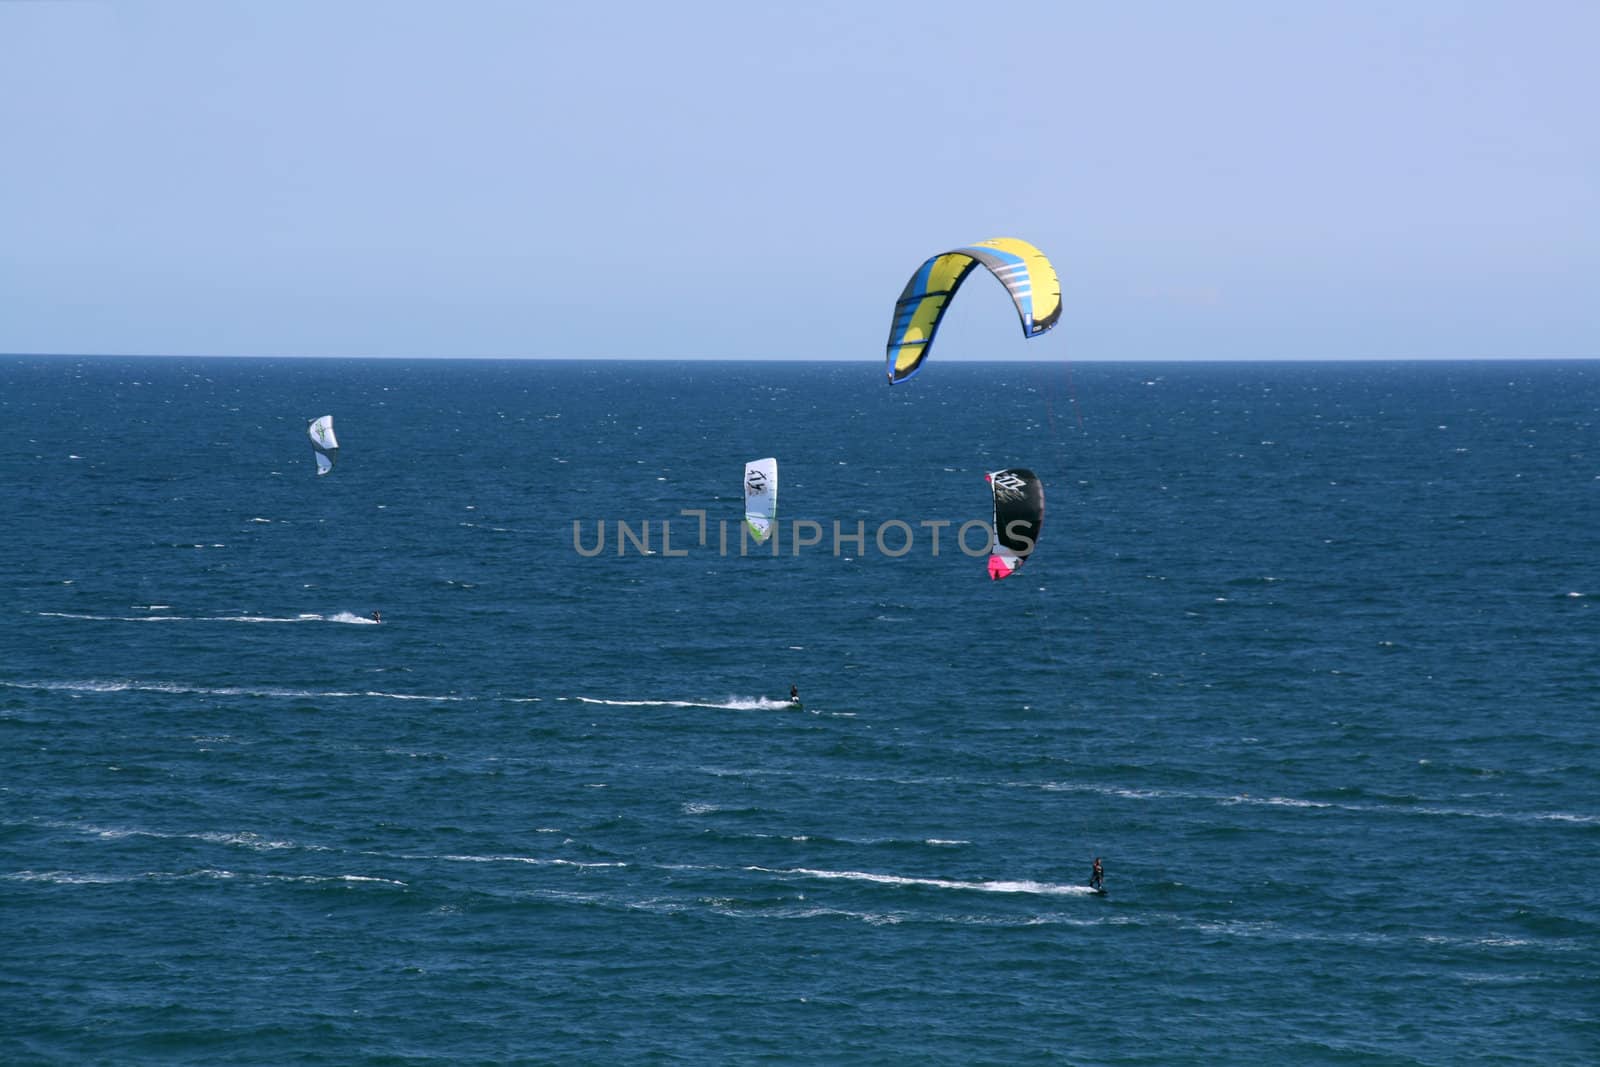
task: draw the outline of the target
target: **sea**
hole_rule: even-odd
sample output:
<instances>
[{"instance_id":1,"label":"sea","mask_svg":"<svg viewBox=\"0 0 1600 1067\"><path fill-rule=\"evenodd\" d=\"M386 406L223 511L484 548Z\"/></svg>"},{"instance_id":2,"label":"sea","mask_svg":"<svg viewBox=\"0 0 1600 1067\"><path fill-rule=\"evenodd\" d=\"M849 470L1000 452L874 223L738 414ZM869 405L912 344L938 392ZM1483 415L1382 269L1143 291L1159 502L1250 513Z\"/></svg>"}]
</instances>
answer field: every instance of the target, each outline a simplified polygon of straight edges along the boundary
<instances>
[{"instance_id":1,"label":"sea","mask_svg":"<svg viewBox=\"0 0 1600 1067\"><path fill-rule=\"evenodd\" d=\"M542 361L3 357L0 386L0 1061L9 1064L1597 1064L1600 1042L1600 362L940 363L891 388L878 362ZM1034 470L1046 491L1038 547L1009 580L988 579L989 471ZM760 546L741 540L745 462L778 460L778 535ZM339 448L331 473L318 477L307 425L331 413ZM1106 894L1086 886L1100 856Z\"/></svg>"}]
</instances>

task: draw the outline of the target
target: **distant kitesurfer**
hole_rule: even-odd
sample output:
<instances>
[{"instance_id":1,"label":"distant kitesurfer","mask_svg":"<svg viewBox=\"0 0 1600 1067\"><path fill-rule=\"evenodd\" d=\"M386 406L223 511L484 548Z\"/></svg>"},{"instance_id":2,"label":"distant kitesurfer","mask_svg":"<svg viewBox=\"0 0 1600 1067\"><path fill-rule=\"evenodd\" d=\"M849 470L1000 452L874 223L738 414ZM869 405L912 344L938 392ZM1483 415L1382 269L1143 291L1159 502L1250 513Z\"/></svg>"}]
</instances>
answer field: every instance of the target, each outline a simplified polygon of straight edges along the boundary
<instances>
[{"instance_id":1,"label":"distant kitesurfer","mask_svg":"<svg viewBox=\"0 0 1600 1067\"><path fill-rule=\"evenodd\" d=\"M375 610L371 612L371 617L375 623L382 623L380 611Z\"/></svg>"},{"instance_id":2,"label":"distant kitesurfer","mask_svg":"<svg viewBox=\"0 0 1600 1067\"><path fill-rule=\"evenodd\" d=\"M1092 874L1089 883L1090 888L1096 890L1103 890L1103 871L1102 862L1100 857L1096 857L1093 862Z\"/></svg>"},{"instance_id":3,"label":"distant kitesurfer","mask_svg":"<svg viewBox=\"0 0 1600 1067\"><path fill-rule=\"evenodd\" d=\"M799 703L800 700L798 690L796 685L791 684L790 699L791 703Z\"/></svg>"}]
</instances>

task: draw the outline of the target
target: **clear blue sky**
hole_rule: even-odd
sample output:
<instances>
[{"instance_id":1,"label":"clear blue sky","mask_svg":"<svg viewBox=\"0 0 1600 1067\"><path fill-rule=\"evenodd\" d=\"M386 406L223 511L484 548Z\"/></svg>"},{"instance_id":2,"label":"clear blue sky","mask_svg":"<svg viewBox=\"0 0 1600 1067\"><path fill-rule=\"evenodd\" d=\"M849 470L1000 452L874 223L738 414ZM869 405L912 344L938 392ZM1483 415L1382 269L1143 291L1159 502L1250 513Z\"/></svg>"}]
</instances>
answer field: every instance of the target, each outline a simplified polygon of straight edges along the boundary
<instances>
[{"instance_id":1,"label":"clear blue sky","mask_svg":"<svg viewBox=\"0 0 1600 1067\"><path fill-rule=\"evenodd\" d=\"M893 302L913 268L933 252L999 234L1033 240L1061 271L1066 312L1053 333L1025 342L999 284L976 275L952 312L933 359L1600 357L1600 2L1566 2L983 2L415 2L0 2L0 352L323 355L881 359Z\"/></svg>"}]
</instances>

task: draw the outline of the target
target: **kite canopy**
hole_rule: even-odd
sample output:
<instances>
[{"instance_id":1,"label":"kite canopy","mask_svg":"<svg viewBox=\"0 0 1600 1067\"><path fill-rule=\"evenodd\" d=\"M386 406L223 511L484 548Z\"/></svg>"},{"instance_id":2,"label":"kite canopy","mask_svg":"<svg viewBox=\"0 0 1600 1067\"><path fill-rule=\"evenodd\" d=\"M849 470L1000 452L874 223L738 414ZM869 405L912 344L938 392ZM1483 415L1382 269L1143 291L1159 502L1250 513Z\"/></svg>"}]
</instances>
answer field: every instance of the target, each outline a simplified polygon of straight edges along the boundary
<instances>
[{"instance_id":1,"label":"kite canopy","mask_svg":"<svg viewBox=\"0 0 1600 1067\"><path fill-rule=\"evenodd\" d=\"M1044 497L1042 483L1032 471L1024 468L1011 468L986 475L993 492L995 542L988 563L989 578L997 581L1008 577L1016 571L1033 551L1041 532L1044 509Z\"/></svg>"},{"instance_id":2,"label":"kite canopy","mask_svg":"<svg viewBox=\"0 0 1600 1067\"><path fill-rule=\"evenodd\" d=\"M927 355L949 303L971 270L980 263L995 275L1009 291L1017 310L1025 337L1036 337L1054 326L1061 315L1061 296L1059 279L1049 260L1033 245L1017 238L994 238L936 255L926 261L911 277L898 300L887 344L887 372L890 385L915 375Z\"/></svg>"},{"instance_id":3,"label":"kite canopy","mask_svg":"<svg viewBox=\"0 0 1600 1067\"><path fill-rule=\"evenodd\" d=\"M744 473L745 521L757 544L764 542L769 534L775 517L778 482L777 463L776 458L766 458L747 462Z\"/></svg>"},{"instance_id":4,"label":"kite canopy","mask_svg":"<svg viewBox=\"0 0 1600 1067\"><path fill-rule=\"evenodd\" d=\"M338 445L333 429L331 415L325 415L314 420L309 427L309 434L313 448L317 465L317 472L319 476L327 474L332 468L337 457Z\"/></svg>"}]
</instances>

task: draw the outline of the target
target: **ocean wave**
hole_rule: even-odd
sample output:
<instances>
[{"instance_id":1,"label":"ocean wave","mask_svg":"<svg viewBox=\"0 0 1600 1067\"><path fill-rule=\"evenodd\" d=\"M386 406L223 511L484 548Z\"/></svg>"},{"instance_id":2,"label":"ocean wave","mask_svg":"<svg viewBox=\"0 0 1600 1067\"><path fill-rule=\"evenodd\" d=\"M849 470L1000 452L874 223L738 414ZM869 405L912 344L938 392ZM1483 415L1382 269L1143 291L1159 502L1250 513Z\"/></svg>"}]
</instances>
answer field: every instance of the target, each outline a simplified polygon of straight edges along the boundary
<instances>
[{"instance_id":1,"label":"ocean wave","mask_svg":"<svg viewBox=\"0 0 1600 1067\"><path fill-rule=\"evenodd\" d=\"M1226 806L1249 805L1297 809L1328 810L1367 814L1470 818L1526 823L1551 821L1582 825L1600 825L1600 815L1559 812L1520 812L1489 809L1477 809L1429 804L1331 802L1273 795L1257 796L1247 793L1230 794L1183 790L1141 789L1093 784L1050 782L1038 787L1047 791L1062 792L1087 792L1133 800L1187 800L1204 801Z\"/></svg>"},{"instance_id":2,"label":"ocean wave","mask_svg":"<svg viewBox=\"0 0 1600 1067\"><path fill-rule=\"evenodd\" d=\"M789 876L797 876L833 880L859 881L894 886L915 886L942 889L1013 894L1064 895L1090 895L1095 892L1085 885L1053 883L1030 880L990 880L976 881L887 874L862 871L838 871L809 868L770 868L758 866L746 866L745 870Z\"/></svg>"},{"instance_id":3,"label":"ocean wave","mask_svg":"<svg viewBox=\"0 0 1600 1067\"><path fill-rule=\"evenodd\" d=\"M221 622L261 624L272 623L276 624L321 622L351 625L378 625L379 621L368 616L341 610L332 614L302 613L292 616L229 615L207 616L158 615L123 616L47 611L34 612L37 616L90 621L166 622ZM151 605L152 609L166 605Z\"/></svg>"},{"instance_id":4,"label":"ocean wave","mask_svg":"<svg viewBox=\"0 0 1600 1067\"><path fill-rule=\"evenodd\" d=\"M203 868L187 871L147 871L134 874L110 874L56 870L9 872L0 876L2 880L63 885L108 885L141 882L173 882L203 879L301 883L376 884L407 888L405 881L376 876L344 873L336 874L290 874L271 872L244 872L215 868Z\"/></svg>"},{"instance_id":5,"label":"ocean wave","mask_svg":"<svg viewBox=\"0 0 1600 1067\"><path fill-rule=\"evenodd\" d=\"M94 824L46 820L39 825L91 835L106 840L116 840L139 837L166 840L195 840L213 844L243 847L258 851L271 851L297 849L308 851L329 852L334 850L326 846L300 843L264 837L252 831L167 831L136 827L107 827Z\"/></svg>"},{"instance_id":6,"label":"ocean wave","mask_svg":"<svg viewBox=\"0 0 1600 1067\"><path fill-rule=\"evenodd\" d=\"M625 868L630 864L619 861L582 861L553 857L526 856L511 854L453 854L431 855L402 854L391 858L419 860L431 860L464 863L514 863L535 866L567 867L585 869ZM369 853L375 856L387 855L382 853Z\"/></svg>"},{"instance_id":7,"label":"ocean wave","mask_svg":"<svg viewBox=\"0 0 1600 1067\"><path fill-rule=\"evenodd\" d=\"M241 686L217 687L179 683L132 680L81 680L37 682L0 681L0 686L19 689L95 693L113 693L126 691L194 695L283 699L331 699L370 698L408 701L465 702L475 698L453 695L411 694L372 690L353 691Z\"/></svg>"},{"instance_id":8,"label":"ocean wave","mask_svg":"<svg viewBox=\"0 0 1600 1067\"><path fill-rule=\"evenodd\" d=\"M792 920L845 920L861 922L871 926L894 926L910 921L947 927L971 927L1012 929L1049 926L1088 927L1116 924L1118 917L1101 915L1092 916L1040 913L1017 915L930 914L902 911L871 911L812 904L799 906L752 908L725 907L712 909L719 913L737 918L748 918Z\"/></svg>"},{"instance_id":9,"label":"ocean wave","mask_svg":"<svg viewBox=\"0 0 1600 1067\"><path fill-rule=\"evenodd\" d=\"M51 884L74 885L114 884L130 880L125 876L95 874L54 870L39 871L29 870L0 873L0 879L21 882L39 882Z\"/></svg>"},{"instance_id":10,"label":"ocean wave","mask_svg":"<svg viewBox=\"0 0 1600 1067\"><path fill-rule=\"evenodd\" d=\"M105 840L144 838L175 841L190 840L260 852L291 850L315 853L336 853L392 861L439 861L461 863L513 863L530 865L587 869L622 868L631 865L621 861L594 861L500 853L478 854L422 854L368 849L352 850L325 845L270 838L249 830L227 831L172 831L133 827L107 827L96 824L43 820L38 825L90 835ZM535 833L556 834L563 832L556 828L540 827Z\"/></svg>"},{"instance_id":11,"label":"ocean wave","mask_svg":"<svg viewBox=\"0 0 1600 1067\"><path fill-rule=\"evenodd\" d=\"M1538 815L1534 818L1545 821L1567 822L1588 825L1600 825L1600 815L1589 815L1557 812Z\"/></svg>"},{"instance_id":12,"label":"ocean wave","mask_svg":"<svg viewBox=\"0 0 1600 1067\"><path fill-rule=\"evenodd\" d=\"M792 708L790 701L759 697L749 697L731 696L720 702L656 699L622 700L576 696L557 699L595 705L622 707L654 707L701 708L719 710L783 710Z\"/></svg>"}]
</instances>

